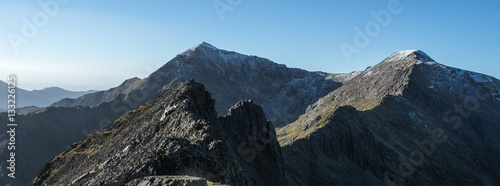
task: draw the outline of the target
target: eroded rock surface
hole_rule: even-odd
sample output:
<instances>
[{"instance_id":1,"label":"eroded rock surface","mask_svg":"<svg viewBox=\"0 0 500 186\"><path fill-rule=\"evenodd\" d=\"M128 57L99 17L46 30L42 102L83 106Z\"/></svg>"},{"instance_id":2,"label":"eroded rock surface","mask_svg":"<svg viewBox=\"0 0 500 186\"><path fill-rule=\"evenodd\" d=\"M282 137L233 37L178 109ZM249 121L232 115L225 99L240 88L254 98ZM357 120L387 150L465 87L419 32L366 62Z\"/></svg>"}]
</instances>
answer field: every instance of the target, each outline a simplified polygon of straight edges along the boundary
<instances>
[{"instance_id":1,"label":"eroded rock surface","mask_svg":"<svg viewBox=\"0 0 500 186\"><path fill-rule=\"evenodd\" d=\"M72 148L51 160L30 184L35 185L65 185L69 184L86 185L118 185L142 183L149 178L155 178L152 183L163 183L169 181L164 177L160 178L150 176L170 176L183 175L199 177L212 182L237 185L285 185L284 167L280 148L276 139L273 124L266 119L262 109L251 101L241 101L229 110L227 116L218 118L213 105L214 101L203 85L192 81L186 81L178 84L164 93L158 98L126 114L103 129L72 145Z\"/></svg>"}]
</instances>

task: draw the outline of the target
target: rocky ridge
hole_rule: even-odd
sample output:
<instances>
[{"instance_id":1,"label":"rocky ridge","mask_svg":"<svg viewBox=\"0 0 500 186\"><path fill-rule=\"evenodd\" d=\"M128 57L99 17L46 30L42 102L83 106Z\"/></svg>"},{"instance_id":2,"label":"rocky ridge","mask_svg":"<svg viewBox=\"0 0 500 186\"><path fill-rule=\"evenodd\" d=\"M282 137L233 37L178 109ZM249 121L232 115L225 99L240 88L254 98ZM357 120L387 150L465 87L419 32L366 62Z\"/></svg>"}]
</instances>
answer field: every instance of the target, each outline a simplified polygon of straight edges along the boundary
<instances>
[{"instance_id":1,"label":"rocky ridge","mask_svg":"<svg viewBox=\"0 0 500 186\"><path fill-rule=\"evenodd\" d=\"M214 101L203 85L192 81L180 83L167 90L158 98L126 114L103 129L72 145L70 149L51 160L29 185L58 185L62 184L93 185L133 185L137 183L143 183L150 185L172 179L172 176L183 175L199 177L212 182L236 185L286 185L283 161L272 123L266 119L262 109L251 101L240 101L229 110L226 116L218 118L213 105ZM143 180L154 180L147 183Z\"/></svg>"},{"instance_id":2,"label":"rocky ridge","mask_svg":"<svg viewBox=\"0 0 500 186\"><path fill-rule=\"evenodd\" d=\"M426 185L430 184L451 185L463 184L476 185L498 185L500 165L499 146L500 84L498 79L485 75L446 66L438 63L421 51L411 50L395 53L377 65L362 71L345 74L335 74L317 73L320 84L328 89L323 97L318 94L299 101L304 114L291 124L277 131L285 163L286 173L297 185L330 185L334 184L353 185ZM252 56L240 56L233 52L218 51L204 43L179 55L148 78L130 80L116 95L108 96L113 100L90 107L50 108L18 118L31 125L25 125L22 131L29 131L30 139L20 139L19 144L26 149L33 149L32 156L19 157L23 173L20 177L31 178L29 172L36 172L41 164L83 136L105 126L125 112L139 106L172 87L183 78L175 70L189 74L209 69L207 73L213 70L227 78L266 76L244 74L246 70L236 71L231 61L244 62L237 68L248 69L267 63L257 65L249 63ZM163 175L143 176L129 181L128 183L144 183L149 179L153 183L164 183L172 181L172 177ZM254 151L243 148L243 159L252 157L263 148L247 138L243 146L254 145ZM299 93L295 96L265 100L271 103L278 100L279 109L303 95ZM293 121L288 113L271 111L272 118L284 121ZM215 102L215 111L222 114L237 101L236 97L234 102L225 104L225 110ZM223 85L235 90L229 94L240 94L238 81ZM203 67L211 62L219 62L227 60L227 65L216 63L221 67ZM315 85L304 88L303 92L315 92ZM215 119L221 122L232 120L230 114L223 119ZM226 91L222 86L211 90L222 92ZM317 101L306 109L304 103ZM217 95L213 97L225 99L224 94ZM273 70L286 69L273 67L273 63L269 63ZM226 131L241 132L232 127ZM242 102L238 108L248 107ZM271 83L272 87L278 87L282 85ZM264 107L265 116L270 113ZM206 80L202 75L195 78ZM302 82L307 85L309 77ZM261 92L256 95L267 96ZM301 88L293 87L290 91Z\"/></svg>"},{"instance_id":3,"label":"rocky ridge","mask_svg":"<svg viewBox=\"0 0 500 186\"><path fill-rule=\"evenodd\" d=\"M277 131L279 141L282 147L287 173L298 185L329 185L333 184L348 185L427 185L431 184L448 185L498 185L500 181L499 171L500 143L500 101L497 100L500 84L499 80L488 76L441 65L419 50L396 52L377 65L354 74L342 86L321 99L307 109L306 113L293 123Z\"/></svg>"},{"instance_id":4,"label":"rocky ridge","mask_svg":"<svg viewBox=\"0 0 500 186\"><path fill-rule=\"evenodd\" d=\"M264 111L268 117L276 126L281 127L296 120L299 115L303 114L308 105L313 103L341 85L333 76L329 78L327 73L315 72L309 72L301 69L289 68L284 65L278 64L264 58L219 49L204 42L178 55L145 79L134 78L113 89L83 96L76 99L65 99L51 105L56 107L95 106L106 101L113 101L121 95L126 98L124 105L130 110L155 98L168 88L181 81L194 79L204 84L209 92L218 100L215 104L216 111L221 115L236 102L243 99L251 99L263 107Z\"/></svg>"},{"instance_id":5,"label":"rocky ridge","mask_svg":"<svg viewBox=\"0 0 500 186\"><path fill-rule=\"evenodd\" d=\"M19 148L25 149L26 154L20 157L19 169L25 170L14 182L23 185L27 184L49 159L68 149L71 144L103 128L126 112L135 109L149 101L153 100L170 87L184 80L194 79L203 83L216 100L215 105L216 111L220 117L235 103L240 100L251 99L263 107L265 115L278 127L292 122L306 110L307 106L341 85L335 78L328 77L329 73L311 72L299 69L289 68L284 65L274 63L267 59L218 49L207 43L203 43L178 55L148 77L143 79L133 78L127 80L119 86L109 90L86 95L76 99L64 99L47 108L43 108L39 111L18 117L18 121L26 124L19 127ZM0 143L0 158L7 158L8 154L4 151L6 143ZM6 133L0 133L0 137L4 142L7 138ZM5 174L6 169L0 169L0 176ZM0 177L0 185L7 179Z\"/></svg>"}]
</instances>

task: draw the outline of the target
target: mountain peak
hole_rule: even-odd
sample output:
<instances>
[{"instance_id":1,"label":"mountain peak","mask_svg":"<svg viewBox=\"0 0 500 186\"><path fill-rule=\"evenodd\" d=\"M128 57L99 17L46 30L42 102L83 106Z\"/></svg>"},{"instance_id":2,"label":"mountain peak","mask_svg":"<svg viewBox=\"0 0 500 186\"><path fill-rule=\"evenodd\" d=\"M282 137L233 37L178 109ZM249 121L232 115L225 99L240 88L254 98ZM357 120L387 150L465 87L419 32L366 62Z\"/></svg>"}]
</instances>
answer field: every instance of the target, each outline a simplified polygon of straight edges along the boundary
<instances>
[{"instance_id":1,"label":"mountain peak","mask_svg":"<svg viewBox=\"0 0 500 186\"><path fill-rule=\"evenodd\" d=\"M190 49L198 49L202 48L206 49L219 50L218 48L206 42L203 42L199 44L192 48Z\"/></svg>"},{"instance_id":2,"label":"mountain peak","mask_svg":"<svg viewBox=\"0 0 500 186\"><path fill-rule=\"evenodd\" d=\"M206 42L203 42L187 50L180 54L183 55L188 55L194 52L195 51L216 51L221 50L216 47Z\"/></svg>"},{"instance_id":3,"label":"mountain peak","mask_svg":"<svg viewBox=\"0 0 500 186\"><path fill-rule=\"evenodd\" d=\"M411 60L417 60L423 63L430 62L435 62L433 59L424 52L420 50L402 50L404 51L400 51L393 54L384 60L385 61L398 61L410 59Z\"/></svg>"},{"instance_id":4,"label":"mountain peak","mask_svg":"<svg viewBox=\"0 0 500 186\"><path fill-rule=\"evenodd\" d=\"M219 49L210 44L204 41L205 42L203 42L197 46L209 47L207 48Z\"/></svg>"}]
</instances>

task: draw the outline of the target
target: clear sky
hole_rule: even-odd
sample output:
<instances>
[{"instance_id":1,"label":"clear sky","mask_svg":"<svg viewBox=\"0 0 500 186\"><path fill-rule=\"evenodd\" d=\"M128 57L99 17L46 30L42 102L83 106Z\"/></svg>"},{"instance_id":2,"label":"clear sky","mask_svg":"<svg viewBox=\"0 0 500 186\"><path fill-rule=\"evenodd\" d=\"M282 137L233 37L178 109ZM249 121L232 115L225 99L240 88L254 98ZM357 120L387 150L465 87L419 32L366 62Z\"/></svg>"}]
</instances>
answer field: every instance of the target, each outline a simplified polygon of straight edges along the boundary
<instances>
[{"instance_id":1,"label":"clear sky","mask_svg":"<svg viewBox=\"0 0 500 186\"><path fill-rule=\"evenodd\" d=\"M134 77L145 77L183 51L205 41L219 48L267 58L275 62L312 71L321 71L334 73L357 71L376 64L394 52L410 49L420 49L442 64L500 77L500 0L470 1L390 0L339 0L291 1L237 0L174 0L164 1L98 0L0 0L0 76L5 82L7 74L17 73L20 87L27 89L40 89L45 87L56 86L71 90L106 89L116 86L126 79Z\"/></svg>"}]
</instances>

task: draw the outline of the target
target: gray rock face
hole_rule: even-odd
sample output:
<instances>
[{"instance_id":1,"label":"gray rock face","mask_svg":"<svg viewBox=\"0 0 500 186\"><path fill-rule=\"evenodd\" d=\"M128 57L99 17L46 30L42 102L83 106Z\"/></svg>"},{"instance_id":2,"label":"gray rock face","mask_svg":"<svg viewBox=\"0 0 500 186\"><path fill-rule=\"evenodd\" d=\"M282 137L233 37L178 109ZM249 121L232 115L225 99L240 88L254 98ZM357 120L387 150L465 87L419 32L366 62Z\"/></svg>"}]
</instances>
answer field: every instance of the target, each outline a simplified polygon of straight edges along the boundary
<instances>
[{"instance_id":1,"label":"gray rock face","mask_svg":"<svg viewBox=\"0 0 500 186\"><path fill-rule=\"evenodd\" d=\"M150 177L153 176L168 176L185 175L199 177L214 182L236 185L286 185L283 161L272 123L267 120L261 108L250 101L241 101L229 110L227 116L218 119L213 105L214 101L203 85L192 81L180 83L169 89L158 98L128 113L101 130L72 145L72 148L52 159L29 185L65 185L69 184L86 185L110 185L165 183L172 181L179 184L189 182L200 184L200 179L171 179L174 177ZM151 179L150 183L144 182Z\"/></svg>"},{"instance_id":2,"label":"gray rock face","mask_svg":"<svg viewBox=\"0 0 500 186\"><path fill-rule=\"evenodd\" d=\"M215 107L217 112L221 115L237 101L247 99L251 99L263 107L265 114L276 126L281 127L296 120L299 115L303 114L308 105L313 103L341 85L335 78L328 78L329 74L317 72L309 72L301 69L289 68L284 65L277 64L267 59L219 49L207 43L203 43L178 55L162 67L143 80L134 79L128 80L118 87L112 89L91 94L75 99L66 99L51 105L59 107L86 106L94 106L107 101L112 101L121 94L125 95L127 108L130 110L155 98L162 92L178 82L193 79L203 83L216 100Z\"/></svg>"},{"instance_id":3,"label":"gray rock face","mask_svg":"<svg viewBox=\"0 0 500 186\"><path fill-rule=\"evenodd\" d=\"M306 113L295 122L281 129L277 132L284 156L287 173L298 185L485 185L500 185L500 134L500 102L497 96L500 91L500 81L492 77L445 66L437 63L420 50L410 50L395 53L377 65L355 74L339 88L309 107Z\"/></svg>"},{"instance_id":4,"label":"gray rock face","mask_svg":"<svg viewBox=\"0 0 500 186\"><path fill-rule=\"evenodd\" d=\"M42 111L18 117L20 123L18 147L27 153L18 155L19 174L14 185L25 185L50 158L67 149L72 143L105 126L129 110L134 109L155 98L182 80L194 78L207 84L207 89L218 100L210 103L215 107L193 106L182 98L163 99L162 106L150 104L128 114L104 130L90 136L50 162L33 183L54 183L62 177L69 183L99 183L96 178L114 180L114 184L156 183L163 183L182 180L172 179L172 175L194 176L220 183L261 184L260 180L282 180L280 175L273 175L261 170L282 170L274 148L269 125L259 107L247 101L232 105L242 99L254 98L256 103L263 104L263 112L273 120L294 121L277 132L285 164L287 176L299 185L431 185L499 185L500 181L500 134L500 81L492 77L441 65L421 51L404 51L396 53L377 65L362 71L345 74L312 73L275 64L264 59L216 49L208 44L202 44L179 55L149 77L127 81L111 93L106 91L76 100L67 99L58 106L86 104L91 107L48 108ZM140 156L139 161L127 160L130 151ZM5 133L1 133L0 152L6 147ZM7 183L6 174L1 173L0 184ZM204 98L195 103L209 103L212 98ZM216 112L221 114L231 107L226 116L218 118ZM128 126L118 130L112 130L113 126ZM6 153L0 153L0 159L6 159ZM129 131L143 131L138 135ZM0 115L0 120L6 120L5 115ZM423 141L429 145L422 149ZM305 95L316 90L317 94ZM177 121L169 116L176 115ZM119 163L122 158L127 163ZM162 169L165 165L172 169ZM117 174L121 171L129 174ZM308 107L304 106L316 101ZM446 140L440 141L444 135Z\"/></svg>"},{"instance_id":5,"label":"gray rock face","mask_svg":"<svg viewBox=\"0 0 500 186\"><path fill-rule=\"evenodd\" d=\"M19 115L15 117L18 124L16 131L16 150L23 153L16 153L16 178L13 179L7 176L7 169L0 169L0 185L26 185L40 170L49 160L58 154L70 148L71 144L80 140L84 137L95 132L108 124L123 114L123 112L116 112L111 108L112 103L104 103L94 108L84 107L62 108L52 108L34 113L30 113L26 115ZM0 133L0 158L4 159L8 159L7 143L9 139L7 133ZM7 121L7 114L0 114L0 120ZM9 130L6 125L0 125L0 128L3 132ZM1 167L7 167L7 161L0 161Z\"/></svg>"},{"instance_id":6,"label":"gray rock face","mask_svg":"<svg viewBox=\"0 0 500 186\"><path fill-rule=\"evenodd\" d=\"M203 178L198 177L186 176L147 176L149 177L144 177L136 179L133 180L127 183L126 186L149 186L168 185L191 186L207 186L207 180Z\"/></svg>"},{"instance_id":7,"label":"gray rock face","mask_svg":"<svg viewBox=\"0 0 500 186\"><path fill-rule=\"evenodd\" d=\"M216 100L215 104L215 110L221 117L233 105L240 100L253 99L257 104L262 105L265 115L278 127L294 121L308 106L340 85L336 80L325 73L308 72L304 70L289 68L255 56L249 56L218 49L205 42L179 55L145 79L134 78L127 80L118 87L108 90L86 95L76 99L64 99L52 105L56 107L44 108L40 111L23 116L18 116L19 123L23 123L19 128L18 147L25 152L19 160L18 168L24 171L14 180L9 180L5 175L6 169L0 169L0 184L6 183L27 184L43 166L51 158L68 149L71 144L103 128L126 112L134 109L156 98L168 88L184 80L195 79L203 83ZM6 143L0 143L0 158L8 158L8 154L4 153ZM4 133L0 133L0 137L4 142L9 138ZM0 129L7 129L1 124ZM0 115L6 121L5 115Z\"/></svg>"}]
</instances>

